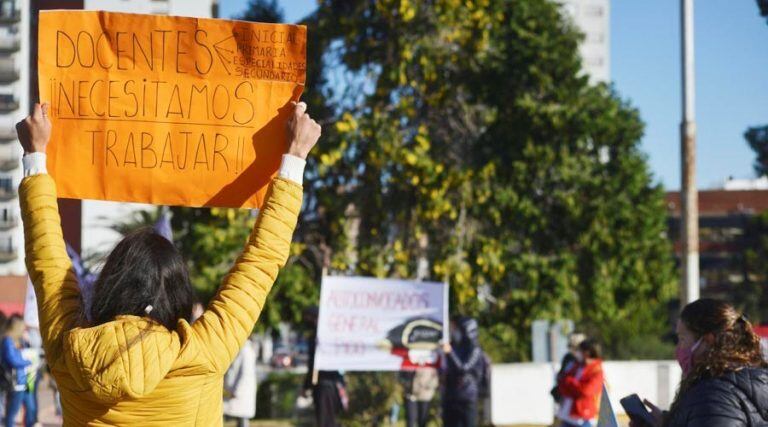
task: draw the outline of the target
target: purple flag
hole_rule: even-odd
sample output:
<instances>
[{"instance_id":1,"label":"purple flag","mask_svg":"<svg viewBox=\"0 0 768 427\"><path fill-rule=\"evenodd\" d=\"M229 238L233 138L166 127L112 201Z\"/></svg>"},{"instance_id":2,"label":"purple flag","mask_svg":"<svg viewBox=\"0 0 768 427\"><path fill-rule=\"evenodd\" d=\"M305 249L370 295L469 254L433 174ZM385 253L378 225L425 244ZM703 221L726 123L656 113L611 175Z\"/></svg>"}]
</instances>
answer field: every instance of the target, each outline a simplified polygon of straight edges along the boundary
<instances>
[{"instance_id":1,"label":"purple flag","mask_svg":"<svg viewBox=\"0 0 768 427\"><path fill-rule=\"evenodd\" d=\"M167 207L163 207L161 214L154 226L155 232L164 237L172 243L173 243L173 238L171 224L171 218L170 211Z\"/></svg>"},{"instance_id":2,"label":"purple flag","mask_svg":"<svg viewBox=\"0 0 768 427\"><path fill-rule=\"evenodd\" d=\"M84 312L87 319L90 320L90 312L93 296L93 290L94 284L98 276L96 274L92 273L84 266L78 253L67 243L66 246L66 251L72 262L73 269L76 275L84 304Z\"/></svg>"}]
</instances>

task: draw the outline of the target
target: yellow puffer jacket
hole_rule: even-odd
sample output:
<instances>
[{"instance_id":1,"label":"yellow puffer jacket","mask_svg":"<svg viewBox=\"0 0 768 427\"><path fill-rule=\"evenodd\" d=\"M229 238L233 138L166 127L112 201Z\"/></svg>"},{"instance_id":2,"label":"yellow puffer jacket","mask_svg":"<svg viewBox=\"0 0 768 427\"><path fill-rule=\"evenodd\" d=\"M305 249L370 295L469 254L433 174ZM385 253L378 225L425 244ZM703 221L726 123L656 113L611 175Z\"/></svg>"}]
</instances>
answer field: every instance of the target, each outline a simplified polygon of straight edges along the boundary
<instances>
[{"instance_id":1,"label":"yellow puffer jacket","mask_svg":"<svg viewBox=\"0 0 768 427\"><path fill-rule=\"evenodd\" d=\"M302 186L281 178L275 178L246 247L201 318L192 325L181 319L173 332L142 317L122 316L111 322L90 328L77 327L80 314L80 298L77 281L65 249L60 223L54 180L48 175L43 174L25 178L19 188L26 243L26 264L37 295L41 333L48 362L60 389L65 426L222 426L222 403L223 375L252 330L279 270L287 260L290 243L302 201Z\"/></svg>"}]
</instances>

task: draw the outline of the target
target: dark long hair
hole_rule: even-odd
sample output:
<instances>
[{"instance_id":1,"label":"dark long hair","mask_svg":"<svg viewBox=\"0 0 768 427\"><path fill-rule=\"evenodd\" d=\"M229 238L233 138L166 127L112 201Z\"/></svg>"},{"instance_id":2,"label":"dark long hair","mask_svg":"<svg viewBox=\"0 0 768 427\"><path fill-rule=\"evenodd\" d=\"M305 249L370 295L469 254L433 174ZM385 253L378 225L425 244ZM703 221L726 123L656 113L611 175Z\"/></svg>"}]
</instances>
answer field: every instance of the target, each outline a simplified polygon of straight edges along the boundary
<instances>
[{"instance_id":1,"label":"dark long hair","mask_svg":"<svg viewBox=\"0 0 768 427\"><path fill-rule=\"evenodd\" d=\"M724 302L711 299L701 299L687 305L681 313L680 319L687 328L699 339L705 335L712 334L714 340L704 353L698 356L691 371L681 381L678 393L672 406L672 413L676 409L682 395L695 384L702 379L719 377L727 373L750 367L768 367L762 356L760 345L760 339L753 330L750 322L730 305Z\"/></svg>"},{"instance_id":2,"label":"dark long hair","mask_svg":"<svg viewBox=\"0 0 768 427\"><path fill-rule=\"evenodd\" d=\"M192 308L195 300L186 265L181 255L173 244L149 228L143 228L128 235L115 247L108 257L95 284L91 313L93 324L98 325L114 320L118 315L131 315L148 317L169 329L174 329L179 319L191 320Z\"/></svg>"},{"instance_id":3,"label":"dark long hair","mask_svg":"<svg viewBox=\"0 0 768 427\"><path fill-rule=\"evenodd\" d=\"M602 359L602 350L600 345L595 339L587 338L581 342L578 346L579 350L581 350L585 358L594 359Z\"/></svg>"}]
</instances>

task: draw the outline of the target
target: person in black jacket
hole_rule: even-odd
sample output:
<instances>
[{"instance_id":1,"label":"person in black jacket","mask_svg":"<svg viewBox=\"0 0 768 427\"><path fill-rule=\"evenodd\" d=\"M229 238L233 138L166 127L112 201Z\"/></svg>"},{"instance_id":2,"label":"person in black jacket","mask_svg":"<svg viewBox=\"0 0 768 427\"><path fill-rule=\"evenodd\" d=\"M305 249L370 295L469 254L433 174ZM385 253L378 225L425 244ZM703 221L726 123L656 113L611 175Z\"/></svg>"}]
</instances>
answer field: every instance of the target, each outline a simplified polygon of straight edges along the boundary
<instances>
[{"instance_id":1,"label":"person in black jacket","mask_svg":"<svg viewBox=\"0 0 768 427\"><path fill-rule=\"evenodd\" d=\"M656 420L654 427L745 427L768 426L768 366L762 357L759 338L754 332L748 320L727 303L710 299L700 299L686 306L682 312L677 325L678 340L676 357L683 371L683 375L678 393L669 412L664 413L647 401L647 405L651 408ZM632 426L639 426L638 422L633 422Z\"/></svg>"},{"instance_id":2,"label":"person in black jacket","mask_svg":"<svg viewBox=\"0 0 768 427\"><path fill-rule=\"evenodd\" d=\"M488 359L478 343L479 334L477 321L468 317L462 317L451 323L451 345L446 347L444 366L443 419L445 427L474 427L478 425L478 400L488 394L489 384L489 366Z\"/></svg>"},{"instance_id":3,"label":"person in black jacket","mask_svg":"<svg viewBox=\"0 0 768 427\"><path fill-rule=\"evenodd\" d=\"M316 339L316 334L319 311L317 307L311 307L304 311L304 319L310 328L312 332L308 342L308 369L304 384L304 394L312 396L315 409L316 422L318 427L338 427L337 418L342 410L346 410L347 400L344 378L339 371L315 371Z\"/></svg>"}]
</instances>

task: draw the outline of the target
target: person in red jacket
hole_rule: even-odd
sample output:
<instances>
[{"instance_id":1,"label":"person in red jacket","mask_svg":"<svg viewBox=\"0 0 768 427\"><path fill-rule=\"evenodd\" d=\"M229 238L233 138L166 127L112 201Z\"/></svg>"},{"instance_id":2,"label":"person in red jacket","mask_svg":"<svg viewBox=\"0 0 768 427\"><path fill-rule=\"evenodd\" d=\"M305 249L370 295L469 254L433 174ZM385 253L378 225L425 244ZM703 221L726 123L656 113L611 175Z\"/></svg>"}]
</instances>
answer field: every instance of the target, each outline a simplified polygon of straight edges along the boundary
<instances>
[{"instance_id":1,"label":"person in red jacket","mask_svg":"<svg viewBox=\"0 0 768 427\"><path fill-rule=\"evenodd\" d=\"M575 354L578 362L573 365L558 382L558 390L562 398L558 415L563 427L591 427L596 425L604 378L603 373L600 348L596 341L588 339L580 343Z\"/></svg>"}]
</instances>

